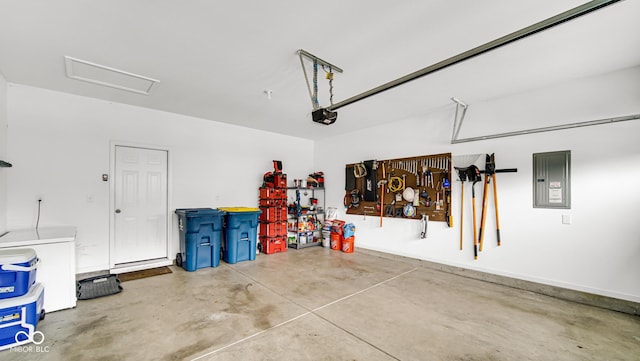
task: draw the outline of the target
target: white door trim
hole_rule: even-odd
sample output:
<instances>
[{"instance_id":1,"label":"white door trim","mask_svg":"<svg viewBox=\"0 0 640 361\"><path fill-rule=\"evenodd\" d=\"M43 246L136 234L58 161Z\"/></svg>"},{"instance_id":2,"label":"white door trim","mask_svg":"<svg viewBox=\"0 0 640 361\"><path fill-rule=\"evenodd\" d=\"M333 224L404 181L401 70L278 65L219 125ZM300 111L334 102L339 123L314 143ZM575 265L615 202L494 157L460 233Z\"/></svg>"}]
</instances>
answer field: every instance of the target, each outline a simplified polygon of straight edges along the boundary
<instances>
[{"instance_id":1,"label":"white door trim","mask_svg":"<svg viewBox=\"0 0 640 361\"><path fill-rule=\"evenodd\" d=\"M110 145L109 196L109 268L116 273L120 273L172 264L173 262L171 255L175 253L172 248L172 236L173 213L171 212L172 206L172 167L171 148L164 146L124 141L119 141L111 140ZM115 257L115 170L116 158L115 153L118 146L130 147L154 150L167 151L167 234L167 258L152 260L119 266L116 270Z\"/></svg>"}]
</instances>

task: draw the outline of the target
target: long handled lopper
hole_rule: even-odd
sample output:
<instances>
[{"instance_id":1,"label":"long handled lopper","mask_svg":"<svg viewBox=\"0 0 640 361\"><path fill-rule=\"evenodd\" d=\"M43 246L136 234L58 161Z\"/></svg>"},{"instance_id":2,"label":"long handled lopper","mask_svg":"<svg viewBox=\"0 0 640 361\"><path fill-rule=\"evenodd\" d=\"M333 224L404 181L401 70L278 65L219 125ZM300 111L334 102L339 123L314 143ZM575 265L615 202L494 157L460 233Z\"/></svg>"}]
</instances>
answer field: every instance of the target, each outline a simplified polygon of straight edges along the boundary
<instances>
[{"instance_id":1,"label":"long handled lopper","mask_svg":"<svg viewBox=\"0 0 640 361\"><path fill-rule=\"evenodd\" d=\"M485 176L483 189L482 206L482 212L480 226L478 233L479 233L479 248L481 252L483 250L484 228L486 221L487 204L488 196L488 187L491 180L495 172L494 154L488 155L487 153L486 157L485 168ZM498 245L499 243L499 233L498 235Z\"/></svg>"},{"instance_id":2,"label":"long handled lopper","mask_svg":"<svg viewBox=\"0 0 640 361\"><path fill-rule=\"evenodd\" d=\"M497 188L496 173L517 172L516 168L495 170L495 154L487 155L486 156L485 169L484 171L485 175L484 190L482 204L482 211L481 222L479 232L479 237L480 251L482 251L486 218L486 212L488 196L488 186L492 179L493 181L493 186L494 202L496 223L497 241L497 245L500 246L501 244L499 220L498 201Z\"/></svg>"}]
</instances>

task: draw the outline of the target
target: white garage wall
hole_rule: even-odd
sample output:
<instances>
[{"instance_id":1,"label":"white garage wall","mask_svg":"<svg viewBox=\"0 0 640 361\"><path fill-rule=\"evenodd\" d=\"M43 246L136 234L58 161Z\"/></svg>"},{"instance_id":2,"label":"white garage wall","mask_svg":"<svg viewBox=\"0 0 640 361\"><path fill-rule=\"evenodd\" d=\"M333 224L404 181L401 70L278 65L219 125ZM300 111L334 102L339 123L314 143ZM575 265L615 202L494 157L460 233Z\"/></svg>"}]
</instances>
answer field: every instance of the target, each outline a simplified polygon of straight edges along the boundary
<instances>
[{"instance_id":1,"label":"white garage wall","mask_svg":"<svg viewBox=\"0 0 640 361\"><path fill-rule=\"evenodd\" d=\"M101 175L109 172L110 141L114 140L169 147L173 188L171 201L171 208L238 206L257 207L258 191L264 173L273 170L272 159L283 160L285 173L292 177L301 177L312 172L313 145L311 141L195 118L9 83L8 91L8 120L10 132L8 143L8 154L14 166L8 174L8 228L15 229L32 227L36 224L37 196L43 197L40 226L71 225L78 227L77 244L77 269L79 273L107 269L109 262L109 183L101 181ZM172 243L174 255L179 248L177 227L173 227Z\"/></svg>"},{"instance_id":2,"label":"white garage wall","mask_svg":"<svg viewBox=\"0 0 640 361\"><path fill-rule=\"evenodd\" d=\"M450 145L454 111L453 102L451 107L432 114L321 141L316 143L316 167L327 172L328 204L340 207L342 218L356 224L356 246L451 265L639 302L640 298L640 223L636 220L640 211L640 120L552 132ZM379 229L379 218L344 215L344 164L371 159L386 159L439 153L450 152L457 155L495 152L497 168L518 168L518 173L497 174L502 247L496 247L495 226L491 199L484 251L473 261L471 215L471 189L468 182L465 191L464 251L459 251L460 214L460 182L452 182L454 228L448 228L444 222L431 222L427 239L419 239L419 221L384 218L383 227ZM537 91L470 105L461 137L474 136L558 124L640 113L640 67L591 78L578 80ZM572 208L567 210L533 209L532 204L532 153L570 149L572 153ZM339 110L338 121L347 121L356 104ZM384 102L384 93L357 104L375 106L375 101ZM562 225L562 214L572 216L572 225ZM479 211L482 186L476 185Z\"/></svg>"},{"instance_id":3,"label":"white garage wall","mask_svg":"<svg viewBox=\"0 0 640 361\"><path fill-rule=\"evenodd\" d=\"M0 160L4 160L10 162L7 158L6 146L7 142L7 83L1 72L0 75ZM6 215L7 193L7 174L9 170L5 168L0 168L0 234L2 234L6 231L7 227L6 223L7 219Z\"/></svg>"}]
</instances>

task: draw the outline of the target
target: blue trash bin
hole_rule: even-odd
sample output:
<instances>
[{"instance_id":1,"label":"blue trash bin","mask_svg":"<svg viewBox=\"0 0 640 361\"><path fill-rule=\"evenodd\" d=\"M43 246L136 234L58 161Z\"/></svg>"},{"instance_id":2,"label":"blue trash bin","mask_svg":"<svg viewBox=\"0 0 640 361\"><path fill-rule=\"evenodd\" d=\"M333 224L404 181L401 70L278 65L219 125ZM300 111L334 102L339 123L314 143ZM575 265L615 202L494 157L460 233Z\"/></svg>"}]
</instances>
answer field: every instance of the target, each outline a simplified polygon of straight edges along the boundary
<instances>
[{"instance_id":1,"label":"blue trash bin","mask_svg":"<svg viewBox=\"0 0 640 361\"><path fill-rule=\"evenodd\" d=\"M222 256L224 261L231 264L243 261L255 260L256 256L257 237L258 217L261 212L258 208L236 207L218 208L225 212L224 239L222 246Z\"/></svg>"},{"instance_id":2,"label":"blue trash bin","mask_svg":"<svg viewBox=\"0 0 640 361\"><path fill-rule=\"evenodd\" d=\"M176 209L175 213L178 215L178 220L180 239L180 251L176 256L176 265L183 267L187 271L194 271L197 269L209 267L218 267L220 259L221 245L222 219L225 213L216 209L206 208L194 208L192 209Z\"/></svg>"}]
</instances>

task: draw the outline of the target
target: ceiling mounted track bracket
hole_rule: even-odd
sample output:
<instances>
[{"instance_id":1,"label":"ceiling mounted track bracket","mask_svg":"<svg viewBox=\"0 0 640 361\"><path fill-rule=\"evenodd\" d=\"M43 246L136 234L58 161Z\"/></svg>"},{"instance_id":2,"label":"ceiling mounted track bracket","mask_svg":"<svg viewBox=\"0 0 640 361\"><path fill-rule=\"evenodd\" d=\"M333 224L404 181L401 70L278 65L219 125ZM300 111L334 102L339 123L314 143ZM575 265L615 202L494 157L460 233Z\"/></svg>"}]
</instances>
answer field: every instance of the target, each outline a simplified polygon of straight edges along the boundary
<instances>
[{"instance_id":1,"label":"ceiling mounted track bracket","mask_svg":"<svg viewBox=\"0 0 640 361\"><path fill-rule=\"evenodd\" d=\"M458 137L466 112L468 108L468 105L460 100L452 96L451 100L456 104L456 109L454 117L454 123L451 141L453 143Z\"/></svg>"},{"instance_id":2,"label":"ceiling mounted track bracket","mask_svg":"<svg viewBox=\"0 0 640 361\"><path fill-rule=\"evenodd\" d=\"M455 123L454 126L454 131L455 137L451 139L451 144L456 144L460 143L477 141L514 136L561 130L597 125L614 123L640 119L640 114L636 114L632 115L629 115L595 120L571 123L553 126L543 127L524 130L509 132L493 134L481 136L457 139L457 133L455 130Z\"/></svg>"},{"instance_id":3,"label":"ceiling mounted track bracket","mask_svg":"<svg viewBox=\"0 0 640 361\"><path fill-rule=\"evenodd\" d=\"M613 4L622 0L593 0L581 5L521 29L446 59L402 77L329 106L327 109L333 111L345 106L377 94L416 79L435 72L477 56L540 32L551 28L573 19L580 17L602 8Z\"/></svg>"},{"instance_id":4,"label":"ceiling mounted track bracket","mask_svg":"<svg viewBox=\"0 0 640 361\"><path fill-rule=\"evenodd\" d=\"M329 110L320 106L318 99L318 66L321 66L326 72L326 78L329 82L330 104L333 105L333 84L334 72L343 73L342 69L300 48L298 52L308 91L313 108L312 115L312 121L326 125L333 124L337 118L337 112ZM305 58L313 63L313 78L312 80L313 88L310 82L304 62Z\"/></svg>"},{"instance_id":5,"label":"ceiling mounted track bracket","mask_svg":"<svg viewBox=\"0 0 640 361\"><path fill-rule=\"evenodd\" d=\"M298 53L301 58L304 57L312 61L317 61L318 64L330 68L334 71L339 73L343 73L343 70L335 65L324 60L302 49L298 49Z\"/></svg>"}]
</instances>

